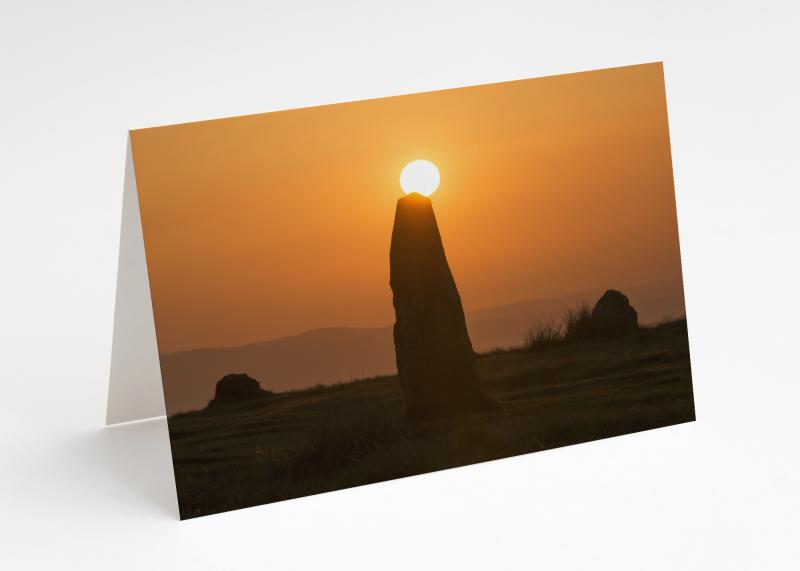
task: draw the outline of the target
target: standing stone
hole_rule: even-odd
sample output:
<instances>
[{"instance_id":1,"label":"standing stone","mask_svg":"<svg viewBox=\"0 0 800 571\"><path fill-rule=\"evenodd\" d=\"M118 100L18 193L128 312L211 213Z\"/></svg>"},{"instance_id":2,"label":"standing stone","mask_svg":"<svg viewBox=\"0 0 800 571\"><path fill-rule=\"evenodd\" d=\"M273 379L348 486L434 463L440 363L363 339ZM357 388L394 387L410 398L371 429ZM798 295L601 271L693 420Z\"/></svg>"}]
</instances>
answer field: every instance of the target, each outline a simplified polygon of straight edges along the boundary
<instances>
[{"instance_id":1,"label":"standing stone","mask_svg":"<svg viewBox=\"0 0 800 571\"><path fill-rule=\"evenodd\" d=\"M413 193L398 200L390 250L390 280L396 317L394 338L398 375L405 394L407 417L414 419L427 419L494 409L497 405L481 393L476 360L466 327L464 314L459 294L447 261L430 198Z\"/></svg>"},{"instance_id":2,"label":"standing stone","mask_svg":"<svg viewBox=\"0 0 800 571\"><path fill-rule=\"evenodd\" d=\"M638 315L636 311L631 305L627 296L617 290L607 290L597 302L591 314L592 327L595 334L602 337L613 337L635 333L638 329Z\"/></svg>"}]
</instances>

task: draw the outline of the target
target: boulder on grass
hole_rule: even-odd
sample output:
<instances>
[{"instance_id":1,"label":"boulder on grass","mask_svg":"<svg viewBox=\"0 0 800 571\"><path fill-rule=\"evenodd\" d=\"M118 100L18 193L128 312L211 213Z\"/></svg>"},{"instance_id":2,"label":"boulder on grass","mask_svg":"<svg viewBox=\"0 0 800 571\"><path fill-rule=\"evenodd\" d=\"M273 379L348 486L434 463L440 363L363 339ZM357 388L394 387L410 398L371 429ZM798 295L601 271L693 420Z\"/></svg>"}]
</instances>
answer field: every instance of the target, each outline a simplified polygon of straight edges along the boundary
<instances>
[{"instance_id":1,"label":"boulder on grass","mask_svg":"<svg viewBox=\"0 0 800 571\"><path fill-rule=\"evenodd\" d=\"M270 397L275 393L262 389L258 381L243 373L227 375L217 382L214 400L209 403L209 407L215 407L227 404L234 404L246 402L262 400Z\"/></svg>"},{"instance_id":2,"label":"boulder on grass","mask_svg":"<svg viewBox=\"0 0 800 571\"><path fill-rule=\"evenodd\" d=\"M607 290L596 303L590 317L593 333L600 337L616 337L635 333L638 329L638 315L636 311L631 305L627 296L616 290Z\"/></svg>"}]
</instances>

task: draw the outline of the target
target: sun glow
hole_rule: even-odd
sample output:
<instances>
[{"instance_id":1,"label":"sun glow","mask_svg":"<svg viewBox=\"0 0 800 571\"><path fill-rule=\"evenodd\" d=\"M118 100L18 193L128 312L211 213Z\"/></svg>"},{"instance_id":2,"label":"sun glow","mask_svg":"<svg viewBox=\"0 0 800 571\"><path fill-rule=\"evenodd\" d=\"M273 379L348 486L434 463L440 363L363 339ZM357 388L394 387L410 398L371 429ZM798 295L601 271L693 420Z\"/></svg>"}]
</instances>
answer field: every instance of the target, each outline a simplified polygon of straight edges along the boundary
<instances>
[{"instance_id":1,"label":"sun glow","mask_svg":"<svg viewBox=\"0 0 800 571\"><path fill-rule=\"evenodd\" d=\"M400 183L403 190L406 194L418 193L424 196L430 196L438 188L440 181L440 175L436 166L428 160L416 160L407 164L403 169L400 175Z\"/></svg>"}]
</instances>

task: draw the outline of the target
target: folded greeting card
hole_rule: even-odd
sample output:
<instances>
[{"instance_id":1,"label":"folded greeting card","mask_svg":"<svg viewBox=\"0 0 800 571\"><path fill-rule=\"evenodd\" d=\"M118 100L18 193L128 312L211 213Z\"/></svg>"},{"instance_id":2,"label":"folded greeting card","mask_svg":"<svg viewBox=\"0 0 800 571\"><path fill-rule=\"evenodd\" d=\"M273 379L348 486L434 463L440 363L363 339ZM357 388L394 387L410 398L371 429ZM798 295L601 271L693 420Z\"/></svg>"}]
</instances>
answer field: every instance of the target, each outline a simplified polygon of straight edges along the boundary
<instances>
[{"instance_id":1,"label":"folded greeting card","mask_svg":"<svg viewBox=\"0 0 800 571\"><path fill-rule=\"evenodd\" d=\"M181 518L189 518L512 456L695 420L662 64L634 66L130 131L108 420L112 423L167 413Z\"/></svg>"}]
</instances>

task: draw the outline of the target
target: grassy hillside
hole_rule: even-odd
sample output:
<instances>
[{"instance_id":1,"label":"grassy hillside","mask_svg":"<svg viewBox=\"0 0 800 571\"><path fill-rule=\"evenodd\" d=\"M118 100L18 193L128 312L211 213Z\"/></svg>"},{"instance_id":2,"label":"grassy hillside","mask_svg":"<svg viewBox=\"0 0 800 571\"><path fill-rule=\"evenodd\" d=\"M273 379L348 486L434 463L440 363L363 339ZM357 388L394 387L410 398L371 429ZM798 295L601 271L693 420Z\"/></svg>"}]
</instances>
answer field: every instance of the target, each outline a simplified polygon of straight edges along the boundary
<instances>
[{"instance_id":1,"label":"grassy hillside","mask_svg":"<svg viewBox=\"0 0 800 571\"><path fill-rule=\"evenodd\" d=\"M533 351L517 350L496 352L479 357L479 367L486 393L502 403L501 411L422 423L408 423L403 420L403 396L396 376L379 377L338 385L277 394L270 401L174 415L169 421L181 516L187 518L365 484L691 421L694 414L686 323L683 319L643 330L635 337L612 340L590 340L556 344Z\"/></svg>"}]
</instances>

